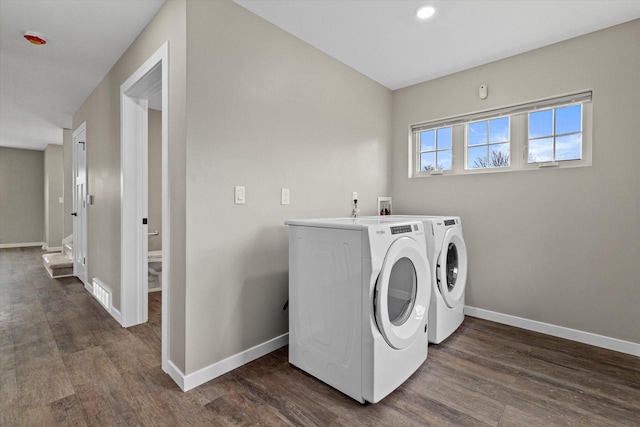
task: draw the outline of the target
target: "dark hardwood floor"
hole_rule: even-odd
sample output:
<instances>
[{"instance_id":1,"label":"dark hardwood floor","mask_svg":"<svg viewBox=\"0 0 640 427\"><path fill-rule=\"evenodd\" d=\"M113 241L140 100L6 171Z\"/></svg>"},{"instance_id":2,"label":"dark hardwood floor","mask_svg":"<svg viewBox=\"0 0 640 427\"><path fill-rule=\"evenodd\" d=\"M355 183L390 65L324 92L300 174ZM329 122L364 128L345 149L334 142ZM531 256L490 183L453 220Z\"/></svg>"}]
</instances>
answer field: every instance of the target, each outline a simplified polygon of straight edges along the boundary
<instances>
[{"instance_id":1,"label":"dark hardwood floor","mask_svg":"<svg viewBox=\"0 0 640 427\"><path fill-rule=\"evenodd\" d=\"M564 425L597 426L640 425L640 359L635 357L468 317L462 327L442 345L430 346L428 360L405 384L377 405L361 405L287 363L286 347L184 394L160 368L160 293L151 294L150 323L124 330L101 307L75 278L50 279L42 266L40 249L1 249L0 254L0 426L112 425L213 426L242 425L355 426L494 425L515 426Z\"/></svg>"}]
</instances>

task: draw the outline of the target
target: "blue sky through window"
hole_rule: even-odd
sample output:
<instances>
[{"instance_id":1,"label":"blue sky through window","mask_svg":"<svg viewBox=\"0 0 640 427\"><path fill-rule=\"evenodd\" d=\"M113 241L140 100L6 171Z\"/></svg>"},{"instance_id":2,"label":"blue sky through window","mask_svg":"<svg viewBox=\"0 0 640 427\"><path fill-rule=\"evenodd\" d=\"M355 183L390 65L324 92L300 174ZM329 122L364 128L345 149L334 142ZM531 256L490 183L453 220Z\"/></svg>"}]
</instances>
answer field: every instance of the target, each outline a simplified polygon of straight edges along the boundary
<instances>
[{"instance_id":1,"label":"blue sky through window","mask_svg":"<svg viewBox=\"0 0 640 427\"><path fill-rule=\"evenodd\" d=\"M452 157L451 153L452 147L452 127L443 127L445 128L432 129L420 132L420 171L448 170L452 169Z\"/></svg>"},{"instance_id":2,"label":"blue sky through window","mask_svg":"<svg viewBox=\"0 0 640 427\"><path fill-rule=\"evenodd\" d=\"M529 113L529 148L528 159L529 163L554 161L577 160L582 158L582 104L563 107Z\"/></svg>"},{"instance_id":3,"label":"blue sky through window","mask_svg":"<svg viewBox=\"0 0 640 427\"><path fill-rule=\"evenodd\" d=\"M494 119L468 123L468 137L467 168L472 169L495 167L508 167L510 164L509 158L510 154L510 117L500 117Z\"/></svg>"}]
</instances>

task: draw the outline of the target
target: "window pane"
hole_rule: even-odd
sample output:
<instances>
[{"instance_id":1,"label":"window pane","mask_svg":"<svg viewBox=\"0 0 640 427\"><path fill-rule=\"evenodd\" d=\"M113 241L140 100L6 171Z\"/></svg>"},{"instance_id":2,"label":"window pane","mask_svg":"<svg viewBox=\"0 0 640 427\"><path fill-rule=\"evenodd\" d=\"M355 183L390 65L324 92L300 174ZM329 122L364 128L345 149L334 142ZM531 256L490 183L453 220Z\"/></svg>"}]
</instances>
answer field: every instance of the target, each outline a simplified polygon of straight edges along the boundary
<instances>
[{"instance_id":1,"label":"window pane","mask_svg":"<svg viewBox=\"0 0 640 427\"><path fill-rule=\"evenodd\" d=\"M581 134L573 134L571 135L567 135L556 138L556 160L574 160L581 159L581 147L582 139Z\"/></svg>"},{"instance_id":2,"label":"window pane","mask_svg":"<svg viewBox=\"0 0 640 427\"><path fill-rule=\"evenodd\" d=\"M435 144L435 130L427 130L429 131L424 131L420 133L420 140L421 146L420 151L434 150L436 149Z\"/></svg>"},{"instance_id":3,"label":"window pane","mask_svg":"<svg viewBox=\"0 0 640 427\"><path fill-rule=\"evenodd\" d=\"M505 142L509 141L509 120L508 116L503 118L494 119L489 121L489 130L490 128L489 142Z\"/></svg>"},{"instance_id":4,"label":"window pane","mask_svg":"<svg viewBox=\"0 0 640 427\"><path fill-rule=\"evenodd\" d=\"M483 122L470 123L468 126L468 146L483 144L487 144L487 121L481 121Z\"/></svg>"},{"instance_id":5,"label":"window pane","mask_svg":"<svg viewBox=\"0 0 640 427\"><path fill-rule=\"evenodd\" d=\"M581 120L582 116L581 105L574 105L556 109L556 134L563 134L581 132Z\"/></svg>"},{"instance_id":6,"label":"window pane","mask_svg":"<svg viewBox=\"0 0 640 427\"><path fill-rule=\"evenodd\" d=\"M451 148L452 134L452 130L450 126L446 128L442 128L437 130L437 149L444 149Z\"/></svg>"},{"instance_id":7,"label":"window pane","mask_svg":"<svg viewBox=\"0 0 640 427\"><path fill-rule=\"evenodd\" d=\"M421 158L420 171L431 171L436 169L435 166L435 152L429 152L427 153L423 153L421 154Z\"/></svg>"},{"instance_id":8,"label":"window pane","mask_svg":"<svg viewBox=\"0 0 640 427\"><path fill-rule=\"evenodd\" d=\"M490 145L489 164L490 167L508 167L510 164L510 150L509 143L504 143L502 144L494 144Z\"/></svg>"},{"instance_id":9,"label":"window pane","mask_svg":"<svg viewBox=\"0 0 640 427\"><path fill-rule=\"evenodd\" d=\"M553 110L546 110L529 114L529 138L536 138L545 136L549 136L553 135Z\"/></svg>"},{"instance_id":10,"label":"window pane","mask_svg":"<svg viewBox=\"0 0 640 427\"><path fill-rule=\"evenodd\" d=\"M481 168L485 168L488 166L487 159L487 146L480 146L478 147L470 147L468 150L468 163L467 167L470 169Z\"/></svg>"},{"instance_id":11,"label":"window pane","mask_svg":"<svg viewBox=\"0 0 640 427\"><path fill-rule=\"evenodd\" d=\"M440 170L451 170L452 166L451 155L451 150L445 150L441 151L437 151L437 160L438 166Z\"/></svg>"},{"instance_id":12,"label":"window pane","mask_svg":"<svg viewBox=\"0 0 640 427\"><path fill-rule=\"evenodd\" d=\"M545 139L531 140L529 141L529 145L528 162L530 163L550 161L553 161L553 138L543 138Z\"/></svg>"}]
</instances>

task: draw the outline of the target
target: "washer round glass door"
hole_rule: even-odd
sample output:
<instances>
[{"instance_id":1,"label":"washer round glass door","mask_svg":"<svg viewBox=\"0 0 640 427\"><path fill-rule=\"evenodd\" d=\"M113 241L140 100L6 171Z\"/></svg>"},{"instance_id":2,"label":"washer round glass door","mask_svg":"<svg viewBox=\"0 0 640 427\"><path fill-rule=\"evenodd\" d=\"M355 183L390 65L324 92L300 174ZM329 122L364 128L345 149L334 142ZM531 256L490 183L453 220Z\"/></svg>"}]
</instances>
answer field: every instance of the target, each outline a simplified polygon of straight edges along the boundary
<instances>
[{"instance_id":1,"label":"washer round glass door","mask_svg":"<svg viewBox=\"0 0 640 427\"><path fill-rule=\"evenodd\" d=\"M388 344L395 349L401 349L405 348L413 343L417 334L421 332L429 304L430 294L430 280L429 267L424 255L424 249L413 239L406 237L401 237L391 244L386 254L377 280L375 292L375 316L378 327Z\"/></svg>"},{"instance_id":2,"label":"washer round glass door","mask_svg":"<svg viewBox=\"0 0 640 427\"><path fill-rule=\"evenodd\" d=\"M466 285L467 267L467 255L466 246L460 233L457 229L449 228L445 234L438 262L437 271L437 277L438 287L443 298L448 307L453 308L461 304Z\"/></svg>"}]
</instances>

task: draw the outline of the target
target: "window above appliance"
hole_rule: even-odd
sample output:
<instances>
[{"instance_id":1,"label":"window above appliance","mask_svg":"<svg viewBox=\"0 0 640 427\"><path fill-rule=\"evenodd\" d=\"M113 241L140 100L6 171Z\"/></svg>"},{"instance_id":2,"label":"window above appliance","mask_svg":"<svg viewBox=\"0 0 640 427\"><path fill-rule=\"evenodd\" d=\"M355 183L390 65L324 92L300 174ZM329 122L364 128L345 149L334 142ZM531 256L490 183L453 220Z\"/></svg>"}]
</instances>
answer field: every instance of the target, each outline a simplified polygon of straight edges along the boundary
<instances>
[{"instance_id":1,"label":"window above appliance","mask_svg":"<svg viewBox=\"0 0 640 427\"><path fill-rule=\"evenodd\" d=\"M429 177L434 176L530 170L552 167L569 167L592 166L592 155L591 123L592 119L592 91L568 95L421 123L411 126L410 135L411 177Z\"/></svg>"}]
</instances>

